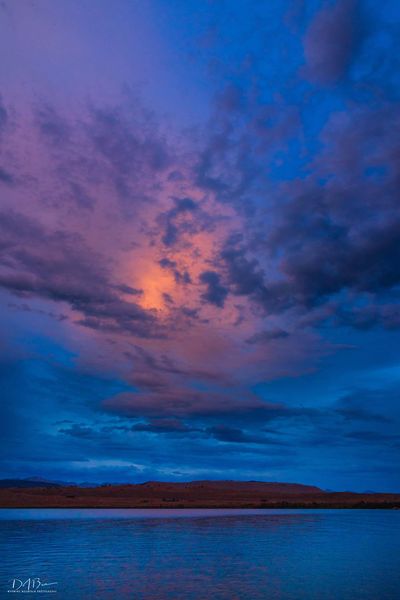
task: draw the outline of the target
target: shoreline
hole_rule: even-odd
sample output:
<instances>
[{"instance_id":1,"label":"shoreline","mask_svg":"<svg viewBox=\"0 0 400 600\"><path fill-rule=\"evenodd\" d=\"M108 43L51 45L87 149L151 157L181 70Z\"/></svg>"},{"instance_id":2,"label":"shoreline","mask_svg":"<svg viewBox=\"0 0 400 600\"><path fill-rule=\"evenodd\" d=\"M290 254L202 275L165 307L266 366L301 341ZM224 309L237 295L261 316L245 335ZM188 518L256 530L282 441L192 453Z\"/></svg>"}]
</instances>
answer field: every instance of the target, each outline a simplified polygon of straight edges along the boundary
<instances>
[{"instance_id":1,"label":"shoreline","mask_svg":"<svg viewBox=\"0 0 400 600\"><path fill-rule=\"evenodd\" d=\"M275 505L271 506L251 505L253 506L245 505L241 506L237 505L215 505L211 506L197 505L185 505L167 506L163 505L155 506L142 506L131 505L127 506L107 505L42 505L0 505L0 510L20 509L45 510L53 509L84 510L192 510L230 510L228 509L240 510L311 510L400 510L400 505L390 505L386 504L378 505L313 505L295 505Z\"/></svg>"},{"instance_id":2,"label":"shoreline","mask_svg":"<svg viewBox=\"0 0 400 600\"><path fill-rule=\"evenodd\" d=\"M46 508L111 509L301 509L400 509L400 494L362 494L343 492L337 492L312 495L282 495L251 493L244 494L229 489L226 493L207 489L198 495L194 489L189 493L175 493L169 497L164 494L155 493L139 494L133 489L73 488L40 488L18 489L0 489L0 508Z\"/></svg>"}]
</instances>

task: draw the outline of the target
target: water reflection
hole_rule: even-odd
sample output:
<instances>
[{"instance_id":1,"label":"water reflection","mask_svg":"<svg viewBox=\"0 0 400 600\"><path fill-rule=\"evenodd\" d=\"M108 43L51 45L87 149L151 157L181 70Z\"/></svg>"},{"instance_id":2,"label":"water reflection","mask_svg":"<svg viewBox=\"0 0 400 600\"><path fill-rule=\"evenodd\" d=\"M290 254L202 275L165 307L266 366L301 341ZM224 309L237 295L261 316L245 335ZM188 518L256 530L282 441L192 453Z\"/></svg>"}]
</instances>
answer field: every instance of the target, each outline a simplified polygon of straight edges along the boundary
<instances>
[{"instance_id":1,"label":"water reflection","mask_svg":"<svg viewBox=\"0 0 400 600\"><path fill-rule=\"evenodd\" d=\"M230 510L128 510L9 509L0 511L0 553L3 558L0 568L0 595L5 594L13 578L41 577L43 581L58 581L56 599L79 600L84 598L146 600L205 600L211 598L221 600L289 599L293 600L328 599L397 600L400 581L400 513L396 511Z\"/></svg>"},{"instance_id":2,"label":"water reflection","mask_svg":"<svg viewBox=\"0 0 400 600\"><path fill-rule=\"evenodd\" d=\"M29 508L27 509L11 508L0 509L0 520L22 520L73 519L123 519L160 518L164 519L169 518L199 518L243 516L260 516L269 517L277 515L283 515L290 518L296 518L296 515L318 515L322 510L296 509L164 509L89 509L85 508L81 509L77 508L70 509L58 508ZM326 513L333 513L338 512L335 510L325 510Z\"/></svg>"}]
</instances>

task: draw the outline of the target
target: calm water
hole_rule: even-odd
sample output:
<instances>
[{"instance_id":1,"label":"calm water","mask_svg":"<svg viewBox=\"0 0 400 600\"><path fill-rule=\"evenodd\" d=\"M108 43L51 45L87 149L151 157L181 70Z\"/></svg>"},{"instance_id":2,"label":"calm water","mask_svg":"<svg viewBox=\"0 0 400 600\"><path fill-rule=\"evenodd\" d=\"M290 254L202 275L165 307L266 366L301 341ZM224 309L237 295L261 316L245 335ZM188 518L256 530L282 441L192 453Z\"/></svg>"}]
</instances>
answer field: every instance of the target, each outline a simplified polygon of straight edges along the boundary
<instances>
[{"instance_id":1,"label":"calm water","mask_svg":"<svg viewBox=\"0 0 400 600\"><path fill-rule=\"evenodd\" d=\"M57 590L40 597L71 600L91 599L142 600L236 600L278 599L303 600L400 600L400 511L367 510L95 510L1 509L0 516L0 597L11 599L12 580L39 577L42 583L58 583L37 590Z\"/></svg>"}]
</instances>

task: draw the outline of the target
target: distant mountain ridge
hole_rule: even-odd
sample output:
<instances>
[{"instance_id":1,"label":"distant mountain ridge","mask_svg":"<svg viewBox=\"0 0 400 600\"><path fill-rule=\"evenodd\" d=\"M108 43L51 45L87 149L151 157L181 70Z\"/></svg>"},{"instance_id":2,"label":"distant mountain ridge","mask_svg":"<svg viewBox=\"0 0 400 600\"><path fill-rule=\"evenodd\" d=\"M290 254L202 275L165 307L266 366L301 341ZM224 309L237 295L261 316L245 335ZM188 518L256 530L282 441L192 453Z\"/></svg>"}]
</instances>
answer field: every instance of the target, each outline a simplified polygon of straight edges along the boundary
<instances>
[{"instance_id":1,"label":"distant mountain ridge","mask_svg":"<svg viewBox=\"0 0 400 600\"><path fill-rule=\"evenodd\" d=\"M400 494L364 494L349 492L328 492L315 486L292 483L245 481L217 481L165 482L150 481L139 484L69 485L35 479L21 480L8 479L0 481L0 507L5 508L135 508L299 508L400 508Z\"/></svg>"},{"instance_id":2,"label":"distant mountain ridge","mask_svg":"<svg viewBox=\"0 0 400 600\"><path fill-rule=\"evenodd\" d=\"M78 483L48 480L38 477L31 477L22 479L0 479L0 488L32 488L73 486L78 487L92 487L111 486L117 488L128 486L137 486L154 490L162 490L166 491L185 489L201 490L205 488L222 492L232 490L252 492L257 491L270 494L307 494L324 493L323 490L315 486L294 483L274 482L246 481L224 480L198 480L183 482L150 481L139 484L132 483L102 484Z\"/></svg>"},{"instance_id":3,"label":"distant mountain ridge","mask_svg":"<svg viewBox=\"0 0 400 600\"><path fill-rule=\"evenodd\" d=\"M234 490L241 491L257 491L273 494L306 494L325 493L322 489L316 486L307 485L295 483L273 482L251 481L219 480L197 480L186 482L168 482L150 481L139 485L150 488L167 489L172 488L177 489L184 488L200 489L205 488L222 491Z\"/></svg>"},{"instance_id":4,"label":"distant mountain ridge","mask_svg":"<svg viewBox=\"0 0 400 600\"><path fill-rule=\"evenodd\" d=\"M40 478L34 477L35 478L19 479L0 479L0 488L32 488L36 487L40 488L47 487L60 487L67 484L63 483L59 483L45 480Z\"/></svg>"}]
</instances>

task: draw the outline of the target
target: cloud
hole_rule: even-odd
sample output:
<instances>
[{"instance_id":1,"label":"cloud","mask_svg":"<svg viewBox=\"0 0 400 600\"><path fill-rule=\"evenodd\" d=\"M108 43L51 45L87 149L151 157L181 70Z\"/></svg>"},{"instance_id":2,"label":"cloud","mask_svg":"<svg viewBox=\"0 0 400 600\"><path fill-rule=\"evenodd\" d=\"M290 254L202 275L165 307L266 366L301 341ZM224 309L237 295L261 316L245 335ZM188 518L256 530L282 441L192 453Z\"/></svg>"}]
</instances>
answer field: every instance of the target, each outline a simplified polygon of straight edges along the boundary
<instances>
[{"instance_id":1,"label":"cloud","mask_svg":"<svg viewBox=\"0 0 400 600\"><path fill-rule=\"evenodd\" d=\"M160 266L165 269L169 269L173 274L176 283L181 284L188 284L192 283L192 281L189 272L186 270L180 271L176 262L165 257L159 261Z\"/></svg>"},{"instance_id":2,"label":"cloud","mask_svg":"<svg viewBox=\"0 0 400 600\"><path fill-rule=\"evenodd\" d=\"M0 95L0 132L4 129L7 123L8 119L8 112L5 106L4 105L2 97Z\"/></svg>"},{"instance_id":3,"label":"cloud","mask_svg":"<svg viewBox=\"0 0 400 600\"><path fill-rule=\"evenodd\" d=\"M388 304L374 305L372 304L364 307L355 307L348 309L345 307L340 307L336 314L337 319L339 323L348 326L364 331L380 326L387 330L395 330L400 328L400 310L397 304Z\"/></svg>"},{"instance_id":4,"label":"cloud","mask_svg":"<svg viewBox=\"0 0 400 600\"><path fill-rule=\"evenodd\" d=\"M70 185L71 185L71 192L72 196L78 207L84 209L89 210L93 210L97 201L87 192L83 186L76 182L72 181Z\"/></svg>"},{"instance_id":5,"label":"cloud","mask_svg":"<svg viewBox=\"0 0 400 600\"><path fill-rule=\"evenodd\" d=\"M269 313L284 313L290 310L309 311L343 294L337 305L337 322L353 326L360 329L369 323L394 329L397 325L396 311L388 295L399 283L400 223L398 219L396 185L399 175L393 160L396 151L390 123L397 122L399 115L394 106L388 106L386 111L359 110L351 121L348 116L342 119L342 113L333 114L321 133L325 148L314 161L312 174L305 182L286 183L283 189L290 201L275 204L269 212L269 221L249 216L246 229L227 239L220 252L220 269L226 276L230 293L245 296ZM386 166L377 180L371 180L364 175L374 165ZM344 291L362 298L365 306L351 305L351 300ZM366 202L368 206L367 212L362 209ZM323 178L329 179L326 183L320 184ZM259 232L260 225L265 229Z\"/></svg>"},{"instance_id":6,"label":"cloud","mask_svg":"<svg viewBox=\"0 0 400 600\"><path fill-rule=\"evenodd\" d=\"M233 292L238 295L257 295L262 294L265 290L264 279L264 275L259 266L257 259L246 257L246 248L242 245L238 245L235 238L229 239L221 253L221 258L226 262L230 284L233 286Z\"/></svg>"},{"instance_id":7,"label":"cloud","mask_svg":"<svg viewBox=\"0 0 400 600\"><path fill-rule=\"evenodd\" d=\"M400 436L387 434L375 431L353 431L346 434L348 438L369 444L376 444L381 445L382 443L387 444L400 443Z\"/></svg>"},{"instance_id":8,"label":"cloud","mask_svg":"<svg viewBox=\"0 0 400 600\"><path fill-rule=\"evenodd\" d=\"M22 297L40 297L59 302L67 302L73 310L83 315L80 324L96 329L128 331L142 337L157 335L154 318L151 313L147 312L134 302L127 301L120 297L121 292L133 296L137 295L137 290L114 282L101 256L91 250L79 235L60 230L51 232L46 230L36 221L12 211L0 213L0 229L2 236L2 252L0 276L0 286Z\"/></svg>"},{"instance_id":9,"label":"cloud","mask_svg":"<svg viewBox=\"0 0 400 600\"><path fill-rule=\"evenodd\" d=\"M304 52L307 66L306 73L309 78L319 83L333 85L345 77L353 61L358 46L360 33L359 28L360 16L357 12L357 0L338 0L334 3L327 3L318 11L307 29L304 39Z\"/></svg>"},{"instance_id":10,"label":"cloud","mask_svg":"<svg viewBox=\"0 0 400 600\"><path fill-rule=\"evenodd\" d=\"M213 271L205 271L200 274L200 279L201 283L205 284L207 289L202 295L203 300L220 308L223 308L224 304L226 298L228 293L228 289L223 286L220 282L220 278L219 274Z\"/></svg>"},{"instance_id":11,"label":"cloud","mask_svg":"<svg viewBox=\"0 0 400 600\"><path fill-rule=\"evenodd\" d=\"M317 303L327 297L335 294L346 288L362 292L378 293L396 286L400 281L400 275L397 264L400 257L400 222L395 222L380 224L352 239L348 234L339 241L336 236L332 239L327 236L317 238L317 228L313 233L313 237L308 237L308 247L300 253L290 251L286 254L283 265L283 270L290 282L288 293L300 303L307 306Z\"/></svg>"},{"instance_id":12,"label":"cloud","mask_svg":"<svg viewBox=\"0 0 400 600\"><path fill-rule=\"evenodd\" d=\"M206 429L206 433L207 433L214 438L219 441L231 443L249 444L272 445L281 445L280 442L264 436L249 434L238 428L227 427L223 425L212 427Z\"/></svg>"},{"instance_id":13,"label":"cloud","mask_svg":"<svg viewBox=\"0 0 400 600\"><path fill-rule=\"evenodd\" d=\"M55 146L66 145L70 140L70 128L67 121L60 116L56 111L53 106L48 105L44 105L38 106L36 112L36 123L40 133L48 142Z\"/></svg>"},{"instance_id":14,"label":"cloud","mask_svg":"<svg viewBox=\"0 0 400 600\"><path fill-rule=\"evenodd\" d=\"M355 390L346 394L340 398L335 409L346 421L352 422L356 421L365 422L369 422L377 424L388 424L392 422L394 418L398 417L398 411L394 409L396 405L399 392L396 385L387 389L365 389Z\"/></svg>"},{"instance_id":15,"label":"cloud","mask_svg":"<svg viewBox=\"0 0 400 600\"><path fill-rule=\"evenodd\" d=\"M239 393L223 391L219 392L211 391L198 391L187 388L174 388L169 384L165 388L151 392L125 392L109 398L102 403L105 411L122 417L137 418L156 418L180 420L188 417L194 422L214 421L232 427L234 423L264 424L278 420L286 421L318 419L321 413L318 409L267 402L248 392Z\"/></svg>"},{"instance_id":16,"label":"cloud","mask_svg":"<svg viewBox=\"0 0 400 600\"><path fill-rule=\"evenodd\" d=\"M279 328L269 330L260 332L255 334L246 340L247 343L252 344L263 343L267 343L273 340L282 339L287 338L290 334L286 331Z\"/></svg>"},{"instance_id":17,"label":"cloud","mask_svg":"<svg viewBox=\"0 0 400 600\"><path fill-rule=\"evenodd\" d=\"M123 111L119 108L101 109L95 107L92 111L92 119L88 126L88 133L95 148L105 159L116 175L136 179L148 172L156 172L165 170L171 162L166 142L161 137L157 138L152 130L152 125L150 119L141 121L141 126L134 128L126 117Z\"/></svg>"},{"instance_id":18,"label":"cloud","mask_svg":"<svg viewBox=\"0 0 400 600\"><path fill-rule=\"evenodd\" d=\"M174 198L174 207L161 214L159 218L164 228L164 233L162 237L162 241L166 247L172 247L178 240L180 234L184 232L194 232L196 229L196 224L193 220L192 214L198 210L198 204L190 198Z\"/></svg>"},{"instance_id":19,"label":"cloud","mask_svg":"<svg viewBox=\"0 0 400 600\"><path fill-rule=\"evenodd\" d=\"M388 388L396 375L399 318L400 250L398 130L400 124L395 5L332 0L315 3L294 2L287 15L284 3L236 3L230 20L219 3L208 4L203 19L193 19L176 5L163 20L164 34L173 31L177 20L188 23L184 53L168 52L169 34L154 40L154 27L143 26L140 55L125 52L133 36L130 8L116 26L111 50L104 53L102 27L112 21L104 4L96 14L96 28L86 8L66 15L76 44L66 43L58 9L31 10L32 19L21 19L21 10L12 12L24 35L12 36L14 46L0 107L2 209L0 215L1 356L18 356L19 366L1 365L6 397L3 442L20 466L54 454L66 474L79 468L66 461L84 462L92 477L143 477L250 476L266 478L302 476L324 478L323 473L342 472L346 460L366 470L377 459L376 474L393 458L398 417L398 390ZM214 41L200 48L194 45L208 22L214 22ZM162 74L148 57L169 56ZM196 101L175 104L181 88ZM125 82L141 81L150 75L150 82L131 90ZM44 49L50 33L54 56ZM21 81L29 81L32 94L21 88ZM377 373L377 365L388 366L388 372ZM139 22L145 25L146 11L140 11ZM128 455L137 458L139 467L131 465ZM11 36L0 38L9 47Z\"/></svg>"},{"instance_id":20,"label":"cloud","mask_svg":"<svg viewBox=\"0 0 400 600\"><path fill-rule=\"evenodd\" d=\"M93 437L96 437L96 431L91 427L86 425L78 424L74 424L69 427L60 428L59 432L73 437L87 439L93 439Z\"/></svg>"},{"instance_id":21,"label":"cloud","mask_svg":"<svg viewBox=\"0 0 400 600\"><path fill-rule=\"evenodd\" d=\"M6 170L0 167L0 182L7 185L12 185L15 183L15 179L13 175Z\"/></svg>"},{"instance_id":22,"label":"cloud","mask_svg":"<svg viewBox=\"0 0 400 600\"><path fill-rule=\"evenodd\" d=\"M200 431L196 428L190 427L180 420L176 419L164 419L160 418L158 419L153 419L147 422L137 423L131 427L132 431L146 432L150 433L161 434L187 435L189 433Z\"/></svg>"}]
</instances>

